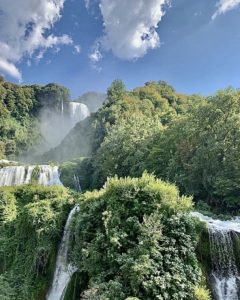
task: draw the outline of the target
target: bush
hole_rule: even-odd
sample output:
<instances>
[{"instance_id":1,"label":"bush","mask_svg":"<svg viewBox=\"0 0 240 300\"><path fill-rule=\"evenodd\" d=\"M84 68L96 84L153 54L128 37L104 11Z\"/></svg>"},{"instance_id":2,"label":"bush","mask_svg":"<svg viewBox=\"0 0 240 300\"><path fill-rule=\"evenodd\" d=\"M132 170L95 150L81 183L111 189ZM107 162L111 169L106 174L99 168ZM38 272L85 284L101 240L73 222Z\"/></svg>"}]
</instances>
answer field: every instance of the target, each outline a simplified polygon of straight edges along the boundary
<instances>
[{"instance_id":1,"label":"bush","mask_svg":"<svg viewBox=\"0 0 240 300\"><path fill-rule=\"evenodd\" d=\"M187 300L193 299L194 286L198 283L200 274L196 257L194 252L196 244L196 234L193 221L186 213L191 209L192 205L191 199L186 197L180 197L178 189L173 185L156 179L151 175L145 174L140 178L115 178L109 179L104 188L98 192L88 192L83 195L80 209L81 213L76 217L75 234L75 243L72 255L75 263L81 271L86 272L89 278L89 288L94 287L95 294L99 295L100 299L118 300L124 300L128 297L135 297L140 299Z\"/></svg>"}]
</instances>

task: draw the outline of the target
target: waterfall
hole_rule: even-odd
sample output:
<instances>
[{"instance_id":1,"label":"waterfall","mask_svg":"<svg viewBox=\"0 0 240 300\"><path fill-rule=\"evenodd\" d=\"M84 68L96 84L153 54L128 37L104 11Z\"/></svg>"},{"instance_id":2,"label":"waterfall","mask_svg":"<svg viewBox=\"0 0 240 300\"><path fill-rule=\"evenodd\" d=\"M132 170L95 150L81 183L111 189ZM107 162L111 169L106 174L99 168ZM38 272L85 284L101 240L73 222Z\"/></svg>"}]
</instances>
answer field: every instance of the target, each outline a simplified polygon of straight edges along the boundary
<instances>
[{"instance_id":1,"label":"waterfall","mask_svg":"<svg viewBox=\"0 0 240 300\"><path fill-rule=\"evenodd\" d=\"M37 154L41 154L59 145L69 132L78 122L82 121L90 115L90 112L87 106L84 104L76 102L64 102L62 101L59 105L59 109L57 110L47 108L43 108L40 114L40 125L39 125L42 138L43 138L42 144L38 145L36 149Z\"/></svg>"},{"instance_id":2,"label":"waterfall","mask_svg":"<svg viewBox=\"0 0 240 300\"><path fill-rule=\"evenodd\" d=\"M73 177L75 185L76 191L80 193L82 192L82 190L79 177L74 174L74 177Z\"/></svg>"},{"instance_id":3,"label":"waterfall","mask_svg":"<svg viewBox=\"0 0 240 300\"><path fill-rule=\"evenodd\" d=\"M17 185L28 184L31 182L33 171L35 168L39 168L39 173L37 181L39 185L40 184L45 186L54 185L62 185L61 181L60 181L58 168L57 166L41 165L37 166L34 165L30 166L7 166L0 169L0 186L13 186Z\"/></svg>"},{"instance_id":4,"label":"waterfall","mask_svg":"<svg viewBox=\"0 0 240 300\"><path fill-rule=\"evenodd\" d=\"M212 272L211 276L213 288L213 291L217 300L238 300L240 296L240 278L236 263L234 251L232 238L232 234L236 233L240 233L240 220L236 218L229 221L223 221L210 218L196 212L191 214L192 215L207 223L208 227L210 247L211 254L212 268Z\"/></svg>"},{"instance_id":5,"label":"waterfall","mask_svg":"<svg viewBox=\"0 0 240 300\"><path fill-rule=\"evenodd\" d=\"M47 186L52 185L62 185L62 184L59 177L60 176L59 171L57 166L42 165L43 166L39 166L40 172L38 182L39 184Z\"/></svg>"},{"instance_id":6,"label":"waterfall","mask_svg":"<svg viewBox=\"0 0 240 300\"><path fill-rule=\"evenodd\" d=\"M71 211L69 215L64 229L64 233L62 239L58 252L56 263L56 266L52 285L47 295L46 300L60 300L64 299L65 292L69 282L71 279L71 277L76 270L76 268L69 263L68 262L68 249L70 241L71 232L70 230L73 217L76 212L79 211L79 207L75 206Z\"/></svg>"},{"instance_id":7,"label":"waterfall","mask_svg":"<svg viewBox=\"0 0 240 300\"><path fill-rule=\"evenodd\" d=\"M87 106L84 104L76 102L70 102L69 104L70 118L72 127L74 127L78 122L83 120L89 116L90 114L90 112Z\"/></svg>"},{"instance_id":8,"label":"waterfall","mask_svg":"<svg viewBox=\"0 0 240 300\"><path fill-rule=\"evenodd\" d=\"M61 115L65 114L64 113L64 106L63 101L62 99L61 106Z\"/></svg>"}]
</instances>

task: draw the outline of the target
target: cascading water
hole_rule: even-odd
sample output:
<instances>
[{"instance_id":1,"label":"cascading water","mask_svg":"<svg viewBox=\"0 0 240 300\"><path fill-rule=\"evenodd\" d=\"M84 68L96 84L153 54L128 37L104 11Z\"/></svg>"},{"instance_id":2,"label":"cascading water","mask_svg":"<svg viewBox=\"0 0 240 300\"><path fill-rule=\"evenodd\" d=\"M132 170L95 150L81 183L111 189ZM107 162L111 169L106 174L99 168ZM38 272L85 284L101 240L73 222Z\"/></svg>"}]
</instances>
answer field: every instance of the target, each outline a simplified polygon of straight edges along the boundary
<instances>
[{"instance_id":1,"label":"cascading water","mask_svg":"<svg viewBox=\"0 0 240 300\"><path fill-rule=\"evenodd\" d=\"M62 239L58 253L57 258L55 271L52 285L47 295L46 300L60 300L64 299L65 292L72 275L76 270L76 268L69 263L68 260L68 251L70 240L71 232L70 230L73 217L76 212L79 211L79 207L75 206L71 211L68 217L64 230L63 238Z\"/></svg>"},{"instance_id":2,"label":"cascading water","mask_svg":"<svg viewBox=\"0 0 240 300\"><path fill-rule=\"evenodd\" d=\"M79 211L79 207L75 206L70 212L65 226L63 235L60 246L58 252L55 271L52 285L46 297L46 300L62 300L64 297L66 289L71 278L76 269L75 267L71 265L68 261L68 252L71 234L71 225L74 214ZM54 185L62 185L59 175L59 171L57 166L42 165L34 166L36 165L28 166L12 166L7 166L0 169L0 186L12 186L26 184L30 183L32 178L33 173L35 168L37 168L38 180L37 178L37 183L45 186ZM1 160L1 163L6 164L10 164L13 162ZM78 180L79 186L80 188L80 184Z\"/></svg>"},{"instance_id":3,"label":"cascading water","mask_svg":"<svg viewBox=\"0 0 240 300\"><path fill-rule=\"evenodd\" d=\"M57 166L42 165L43 166L39 166L40 172L39 176L38 183L46 186L51 185L62 185L62 184L59 177L60 176L59 171Z\"/></svg>"},{"instance_id":4,"label":"cascading water","mask_svg":"<svg viewBox=\"0 0 240 300\"><path fill-rule=\"evenodd\" d=\"M236 300L240 299L240 278L236 263L234 251L232 238L232 234L236 233L240 233L240 220L237 218L233 219L230 221L223 221L210 218L196 212L191 214L192 215L207 223L208 227L210 247L212 264L212 272L211 276L213 288L213 291L217 300Z\"/></svg>"},{"instance_id":5,"label":"cascading water","mask_svg":"<svg viewBox=\"0 0 240 300\"><path fill-rule=\"evenodd\" d=\"M74 174L73 180L74 178L75 187L76 191L80 193L82 192L82 187L81 189L80 181L79 177Z\"/></svg>"},{"instance_id":6,"label":"cascading water","mask_svg":"<svg viewBox=\"0 0 240 300\"><path fill-rule=\"evenodd\" d=\"M71 102L69 103L70 117L72 127L74 127L76 123L77 123L82 120L83 120L89 116L90 114L90 112L87 106L84 104L76 102Z\"/></svg>"},{"instance_id":7,"label":"cascading water","mask_svg":"<svg viewBox=\"0 0 240 300\"><path fill-rule=\"evenodd\" d=\"M17 185L28 184L31 182L33 171L35 168L39 168L39 173L37 181L39 185L40 184L45 186L56 185L62 185L61 180L60 182L58 167L56 166L42 165L38 165L40 166L7 166L0 169L0 186L13 186Z\"/></svg>"},{"instance_id":8,"label":"cascading water","mask_svg":"<svg viewBox=\"0 0 240 300\"><path fill-rule=\"evenodd\" d=\"M69 132L78 122L82 121L90 115L90 112L87 106L84 104L76 102L64 102L62 101L59 106L59 110L52 110L47 108L43 108L40 115L40 129L41 135L43 139L42 143L36 149L37 154L41 154L59 145Z\"/></svg>"}]
</instances>

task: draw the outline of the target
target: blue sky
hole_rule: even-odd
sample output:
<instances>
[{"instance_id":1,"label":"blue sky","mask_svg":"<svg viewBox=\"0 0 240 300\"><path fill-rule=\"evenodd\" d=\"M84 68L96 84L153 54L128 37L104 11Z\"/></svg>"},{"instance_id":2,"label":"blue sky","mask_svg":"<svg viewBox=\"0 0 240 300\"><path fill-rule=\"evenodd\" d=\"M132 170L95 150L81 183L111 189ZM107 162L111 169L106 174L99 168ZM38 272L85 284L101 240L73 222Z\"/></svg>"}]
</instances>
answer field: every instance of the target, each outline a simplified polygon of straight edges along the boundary
<instances>
[{"instance_id":1,"label":"blue sky","mask_svg":"<svg viewBox=\"0 0 240 300\"><path fill-rule=\"evenodd\" d=\"M240 74L239 70L240 62L240 1L236 0L172 0L170 5L164 0L96 0L55 0L59 3L52 10L48 7L39 7L37 3L43 3L47 0L36 0L36 5L31 7L28 19L25 13L20 14L20 6L34 0L19 0L19 4L12 0L0 0L0 23L1 27L0 32L0 71L9 81L16 82L21 78L23 84L56 82L69 88L74 99L85 91L105 91L112 81L117 78L122 79L129 89L139 86L150 80L165 80L175 87L179 92L209 94L213 93L218 89L229 86L240 87ZM150 28L146 38L141 38L140 44L131 43L138 24L144 24ZM134 14L136 1L143 2L143 9ZM12 18L19 19L15 26L7 27ZM117 3L115 9L110 9L110 4ZM41 29L41 35L37 35L37 27ZM22 33L25 39L17 40ZM31 18L36 10L36 19ZM35 34L31 27L36 27ZM230 2L236 5L229 7ZM22 28L18 28L19 24L23 24ZM117 25L111 26L117 20ZM3 28L9 28L6 33ZM101 10L99 6L100 1L102 5ZM154 11L159 12L153 16Z\"/></svg>"}]
</instances>

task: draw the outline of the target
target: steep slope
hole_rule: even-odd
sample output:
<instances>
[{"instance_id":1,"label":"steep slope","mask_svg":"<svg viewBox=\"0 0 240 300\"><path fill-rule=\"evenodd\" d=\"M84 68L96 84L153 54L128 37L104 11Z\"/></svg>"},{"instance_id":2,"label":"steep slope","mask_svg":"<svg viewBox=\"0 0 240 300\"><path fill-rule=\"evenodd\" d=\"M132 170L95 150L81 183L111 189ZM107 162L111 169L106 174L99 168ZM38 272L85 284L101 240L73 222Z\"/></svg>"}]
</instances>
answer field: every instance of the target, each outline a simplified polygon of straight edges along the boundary
<instances>
[{"instance_id":1,"label":"steep slope","mask_svg":"<svg viewBox=\"0 0 240 300\"><path fill-rule=\"evenodd\" d=\"M176 92L173 88L163 81L146 83L144 87L137 88L132 91L127 91L121 81L115 80L108 90L107 99L102 107L88 119L76 125L62 142L59 146L45 154L42 161L55 161L60 162L83 156L91 156L98 149L107 133L111 129L112 125L135 116L141 118L145 117L151 119L157 118L165 126L178 115L187 111L193 104L201 99L201 97L183 95Z\"/></svg>"},{"instance_id":2,"label":"steep slope","mask_svg":"<svg viewBox=\"0 0 240 300\"><path fill-rule=\"evenodd\" d=\"M40 128L40 112L46 107L50 110L61 110L62 105L70 101L69 91L64 87L54 84L49 84L45 86L32 85L28 86L21 86L7 82L2 78L0 78L0 134L1 138L0 145L0 158L5 158L14 159L35 148L43 139Z\"/></svg>"}]
</instances>

